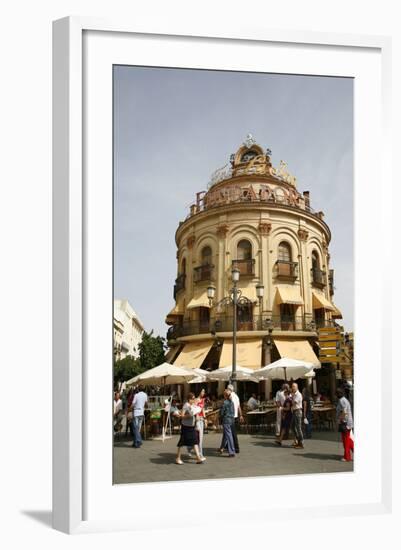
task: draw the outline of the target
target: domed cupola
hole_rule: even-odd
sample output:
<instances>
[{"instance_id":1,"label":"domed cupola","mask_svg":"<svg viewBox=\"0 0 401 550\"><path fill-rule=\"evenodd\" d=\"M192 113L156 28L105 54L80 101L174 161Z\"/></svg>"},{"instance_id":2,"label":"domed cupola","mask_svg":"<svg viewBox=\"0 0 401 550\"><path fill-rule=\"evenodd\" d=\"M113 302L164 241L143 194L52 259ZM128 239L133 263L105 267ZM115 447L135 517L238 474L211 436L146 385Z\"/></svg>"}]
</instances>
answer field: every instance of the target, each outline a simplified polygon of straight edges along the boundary
<instances>
[{"instance_id":1,"label":"domed cupola","mask_svg":"<svg viewBox=\"0 0 401 550\"><path fill-rule=\"evenodd\" d=\"M241 175L246 171L248 173L269 173L272 165L270 160L271 152L270 148L264 151L261 146L257 144L252 134L248 134L246 139L242 145L237 151L236 153L231 155L230 160L231 166L233 170L232 176Z\"/></svg>"}]
</instances>

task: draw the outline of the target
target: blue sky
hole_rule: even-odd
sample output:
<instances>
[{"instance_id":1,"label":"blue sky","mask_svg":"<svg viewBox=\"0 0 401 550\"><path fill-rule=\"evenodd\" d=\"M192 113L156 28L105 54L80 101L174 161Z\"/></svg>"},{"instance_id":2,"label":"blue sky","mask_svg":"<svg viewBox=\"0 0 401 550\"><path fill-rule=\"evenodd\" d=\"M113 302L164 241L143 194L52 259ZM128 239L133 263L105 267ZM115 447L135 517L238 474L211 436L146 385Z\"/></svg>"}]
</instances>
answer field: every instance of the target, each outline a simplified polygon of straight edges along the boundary
<instances>
[{"instance_id":1,"label":"blue sky","mask_svg":"<svg viewBox=\"0 0 401 550\"><path fill-rule=\"evenodd\" d=\"M352 79L325 77L117 66L114 70L114 292L115 298L127 298L147 329L165 337L167 327L164 323L165 314L173 307L173 286L176 275L176 250L174 235L179 222L185 218L197 192L206 189L211 173L228 162L231 153L235 152L250 132L262 147L271 149L273 166L277 166L281 159L287 162L289 170L297 177L298 191L310 190L312 208L323 211L332 233L330 248L331 268L335 269L335 302L344 314L343 324L346 330L353 330L353 85Z\"/></svg>"}]
</instances>

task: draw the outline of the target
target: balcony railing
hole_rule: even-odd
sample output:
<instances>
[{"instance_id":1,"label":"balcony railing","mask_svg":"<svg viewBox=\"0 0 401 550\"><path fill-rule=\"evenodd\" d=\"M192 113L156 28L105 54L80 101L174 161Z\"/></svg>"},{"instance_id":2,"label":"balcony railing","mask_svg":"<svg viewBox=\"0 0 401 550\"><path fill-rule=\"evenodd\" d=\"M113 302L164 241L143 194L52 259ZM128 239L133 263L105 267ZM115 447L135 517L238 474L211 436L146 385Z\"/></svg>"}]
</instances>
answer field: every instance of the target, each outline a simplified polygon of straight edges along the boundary
<instances>
[{"instance_id":1,"label":"balcony railing","mask_svg":"<svg viewBox=\"0 0 401 550\"><path fill-rule=\"evenodd\" d=\"M311 270L312 280L312 285L318 288L324 288L326 285L326 272L320 269L316 268L312 268Z\"/></svg>"},{"instance_id":2,"label":"balcony railing","mask_svg":"<svg viewBox=\"0 0 401 550\"><path fill-rule=\"evenodd\" d=\"M185 289L185 282L186 276L185 274L181 274L176 278L174 287L174 291L173 293L174 299L176 298L176 294L181 290Z\"/></svg>"},{"instance_id":3,"label":"balcony railing","mask_svg":"<svg viewBox=\"0 0 401 550\"><path fill-rule=\"evenodd\" d=\"M214 265L212 264L207 264L194 268L194 282L210 281L213 280L214 276Z\"/></svg>"},{"instance_id":4,"label":"balcony railing","mask_svg":"<svg viewBox=\"0 0 401 550\"><path fill-rule=\"evenodd\" d=\"M276 278L284 280L295 281L298 276L298 263L289 261L281 260L277 260L276 265Z\"/></svg>"},{"instance_id":5,"label":"balcony railing","mask_svg":"<svg viewBox=\"0 0 401 550\"><path fill-rule=\"evenodd\" d=\"M211 322L205 322L196 320L194 321L189 321L185 322L181 325L174 325L169 328L167 332L167 339L174 339L178 337L199 334L204 334L209 333L213 330Z\"/></svg>"},{"instance_id":6,"label":"balcony railing","mask_svg":"<svg viewBox=\"0 0 401 550\"><path fill-rule=\"evenodd\" d=\"M247 259L243 260L233 260L232 263L232 268L236 268L240 271L240 275L247 276L254 276L255 274L255 260L253 259Z\"/></svg>"},{"instance_id":7,"label":"balcony railing","mask_svg":"<svg viewBox=\"0 0 401 550\"><path fill-rule=\"evenodd\" d=\"M313 331L317 328L321 328L334 326L333 321L321 320L312 323L312 315L301 315L297 316L271 316L268 318L253 317L255 318L245 320L237 319L237 331L266 331L270 328L274 330L287 331ZM185 322L181 325L174 325L170 327L167 333L167 339L174 339L178 337L216 332L232 332L233 328L233 316L222 316L207 322L198 320Z\"/></svg>"},{"instance_id":8,"label":"balcony railing","mask_svg":"<svg viewBox=\"0 0 401 550\"><path fill-rule=\"evenodd\" d=\"M328 276L329 282L329 287L330 295L333 295L334 293L334 269L330 269L329 272L329 278Z\"/></svg>"}]
</instances>

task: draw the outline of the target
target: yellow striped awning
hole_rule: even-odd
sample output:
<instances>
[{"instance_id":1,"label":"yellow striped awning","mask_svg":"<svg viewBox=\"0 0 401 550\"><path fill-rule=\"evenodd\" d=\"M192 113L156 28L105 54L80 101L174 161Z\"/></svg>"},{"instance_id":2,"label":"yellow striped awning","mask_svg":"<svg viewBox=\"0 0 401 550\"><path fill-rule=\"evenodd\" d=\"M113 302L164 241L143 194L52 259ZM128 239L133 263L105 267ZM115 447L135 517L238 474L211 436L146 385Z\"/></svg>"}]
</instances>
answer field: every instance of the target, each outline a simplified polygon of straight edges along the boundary
<instances>
[{"instance_id":1,"label":"yellow striped awning","mask_svg":"<svg viewBox=\"0 0 401 550\"><path fill-rule=\"evenodd\" d=\"M176 304L173 308L167 315L165 319L166 324L174 324L176 320L177 317L185 315L184 314L184 312L183 301L181 301L176 303Z\"/></svg>"},{"instance_id":2,"label":"yellow striped awning","mask_svg":"<svg viewBox=\"0 0 401 550\"><path fill-rule=\"evenodd\" d=\"M187 309L191 309L199 307L203 307L210 308L209 300L207 296L207 292L206 288L201 288L203 289L195 289L194 295L192 299L190 301L187 306Z\"/></svg>"},{"instance_id":3,"label":"yellow striped awning","mask_svg":"<svg viewBox=\"0 0 401 550\"><path fill-rule=\"evenodd\" d=\"M312 294L312 303L313 309L318 309L322 308L327 310L329 311L333 311L336 309L335 308L331 302L325 297L323 293L313 291Z\"/></svg>"},{"instance_id":4,"label":"yellow striped awning","mask_svg":"<svg viewBox=\"0 0 401 550\"><path fill-rule=\"evenodd\" d=\"M165 356L165 362L172 364L174 361L174 360L181 348L180 344L179 346L171 347Z\"/></svg>"},{"instance_id":5,"label":"yellow striped awning","mask_svg":"<svg viewBox=\"0 0 401 550\"><path fill-rule=\"evenodd\" d=\"M256 339L251 340L243 339L239 339L237 342L237 350L236 361L239 366L256 370L261 368L262 364L262 339ZM232 365L233 342L229 339L225 339L223 345L220 358L219 368L221 368Z\"/></svg>"},{"instance_id":6,"label":"yellow striped awning","mask_svg":"<svg viewBox=\"0 0 401 550\"><path fill-rule=\"evenodd\" d=\"M303 300L300 293L300 289L298 286L286 285L277 285L276 290L276 302L279 304L283 303L297 305L303 305Z\"/></svg>"},{"instance_id":7,"label":"yellow striped awning","mask_svg":"<svg viewBox=\"0 0 401 550\"><path fill-rule=\"evenodd\" d=\"M278 350L281 357L284 357L312 363L317 367L321 366L318 358L314 352L312 347L307 340L290 340L280 339L274 338L274 343Z\"/></svg>"},{"instance_id":8,"label":"yellow striped awning","mask_svg":"<svg viewBox=\"0 0 401 550\"><path fill-rule=\"evenodd\" d=\"M334 311L333 310L332 313L331 317L334 319L342 319L343 317L341 312L333 303Z\"/></svg>"},{"instance_id":9,"label":"yellow striped awning","mask_svg":"<svg viewBox=\"0 0 401 550\"><path fill-rule=\"evenodd\" d=\"M174 362L174 366L179 366L190 369L200 368L209 351L213 344L213 341L209 340L210 341L193 342L187 343L182 350L177 358Z\"/></svg>"}]
</instances>

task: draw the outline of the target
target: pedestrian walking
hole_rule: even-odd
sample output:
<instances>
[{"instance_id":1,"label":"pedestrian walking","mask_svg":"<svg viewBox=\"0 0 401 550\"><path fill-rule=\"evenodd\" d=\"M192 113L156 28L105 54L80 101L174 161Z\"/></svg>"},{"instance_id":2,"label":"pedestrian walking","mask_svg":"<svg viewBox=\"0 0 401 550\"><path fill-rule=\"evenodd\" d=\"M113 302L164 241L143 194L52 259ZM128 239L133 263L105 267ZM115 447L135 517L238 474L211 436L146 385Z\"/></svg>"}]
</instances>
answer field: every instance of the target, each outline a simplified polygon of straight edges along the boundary
<instances>
[{"instance_id":1,"label":"pedestrian walking","mask_svg":"<svg viewBox=\"0 0 401 550\"><path fill-rule=\"evenodd\" d=\"M302 392L303 402L303 410L304 422L305 438L308 439L312 438L312 433L313 411L313 400L309 389L305 387Z\"/></svg>"},{"instance_id":2,"label":"pedestrian walking","mask_svg":"<svg viewBox=\"0 0 401 550\"><path fill-rule=\"evenodd\" d=\"M352 460L351 452L354 453L354 443L352 431L353 429L353 419L351 405L349 401L344 394L344 390L339 388L336 392L337 400L338 398L336 409L336 416L339 432L341 433L343 446L344 450L344 454L341 460L347 462Z\"/></svg>"},{"instance_id":3,"label":"pedestrian walking","mask_svg":"<svg viewBox=\"0 0 401 550\"><path fill-rule=\"evenodd\" d=\"M230 392L230 397L233 403L234 407L234 422L232 426L232 432L234 443L235 448L235 452L238 454L240 451L239 443L237 433L237 423L239 422L243 423L244 421L242 410L240 404L240 400L238 396L234 390L234 385L230 384L226 387Z\"/></svg>"},{"instance_id":4,"label":"pedestrian walking","mask_svg":"<svg viewBox=\"0 0 401 550\"><path fill-rule=\"evenodd\" d=\"M123 406L123 405L122 401L120 397L120 394L117 390L114 394L114 431L119 432L122 428Z\"/></svg>"},{"instance_id":5,"label":"pedestrian walking","mask_svg":"<svg viewBox=\"0 0 401 550\"><path fill-rule=\"evenodd\" d=\"M281 422L280 426L281 430L279 437L275 441L276 444L280 446L282 445L282 441L285 435L289 430L291 426L293 414L291 409L292 405L292 400L291 393L288 389L284 389L283 393L285 399L282 407L281 408Z\"/></svg>"},{"instance_id":6,"label":"pedestrian walking","mask_svg":"<svg viewBox=\"0 0 401 550\"><path fill-rule=\"evenodd\" d=\"M289 386L287 383L283 383L281 389L276 392L275 400L276 406L276 437L279 437L281 433L281 426L282 408L284 404L285 400L285 391L289 392Z\"/></svg>"},{"instance_id":7,"label":"pedestrian walking","mask_svg":"<svg viewBox=\"0 0 401 550\"><path fill-rule=\"evenodd\" d=\"M292 401L292 412L293 416L292 421L293 429L295 436L293 447L297 449L303 449L304 447L303 441L302 422L303 413L302 404L303 399L301 394L298 389L298 384L294 382L291 387Z\"/></svg>"},{"instance_id":8,"label":"pedestrian walking","mask_svg":"<svg viewBox=\"0 0 401 550\"><path fill-rule=\"evenodd\" d=\"M223 405L220 411L220 417L221 423L223 427L223 437L219 451L222 455L226 446L230 457L235 457L236 452L235 447L233 433L233 428L235 420L235 410L234 403L232 399L232 393L228 388L224 392L224 400Z\"/></svg>"},{"instance_id":9,"label":"pedestrian walking","mask_svg":"<svg viewBox=\"0 0 401 550\"><path fill-rule=\"evenodd\" d=\"M197 416L196 421L196 428L198 432L199 448L199 452L202 458L203 456L203 442L204 434L206 427L206 421L207 423L205 412L205 406L206 392L204 388L202 388L196 400L196 405L201 409Z\"/></svg>"},{"instance_id":10,"label":"pedestrian walking","mask_svg":"<svg viewBox=\"0 0 401 550\"><path fill-rule=\"evenodd\" d=\"M195 426L197 431L198 438L199 452L202 457L203 455L203 441L204 433L206 426L206 417L204 412L206 400L206 392L204 388L202 388L198 396L195 400L195 404L200 408L200 412L197 414ZM192 447L187 447L189 457L193 458Z\"/></svg>"},{"instance_id":11,"label":"pedestrian walking","mask_svg":"<svg viewBox=\"0 0 401 550\"><path fill-rule=\"evenodd\" d=\"M132 420L133 448L140 448L142 444L141 429L145 414L145 408L147 404L148 398L147 394L144 392L143 387L139 384L137 393L134 395L132 403Z\"/></svg>"},{"instance_id":12,"label":"pedestrian walking","mask_svg":"<svg viewBox=\"0 0 401 550\"><path fill-rule=\"evenodd\" d=\"M182 408L181 415L181 434L177 446L177 453L175 461L178 464L182 465L183 463L181 456L182 447L185 446L188 448L194 448L197 464L202 464L206 459L200 455L198 444L198 436L196 428L196 415L198 415L200 411L200 407L195 404L195 395L191 392L187 395L187 399Z\"/></svg>"}]
</instances>

